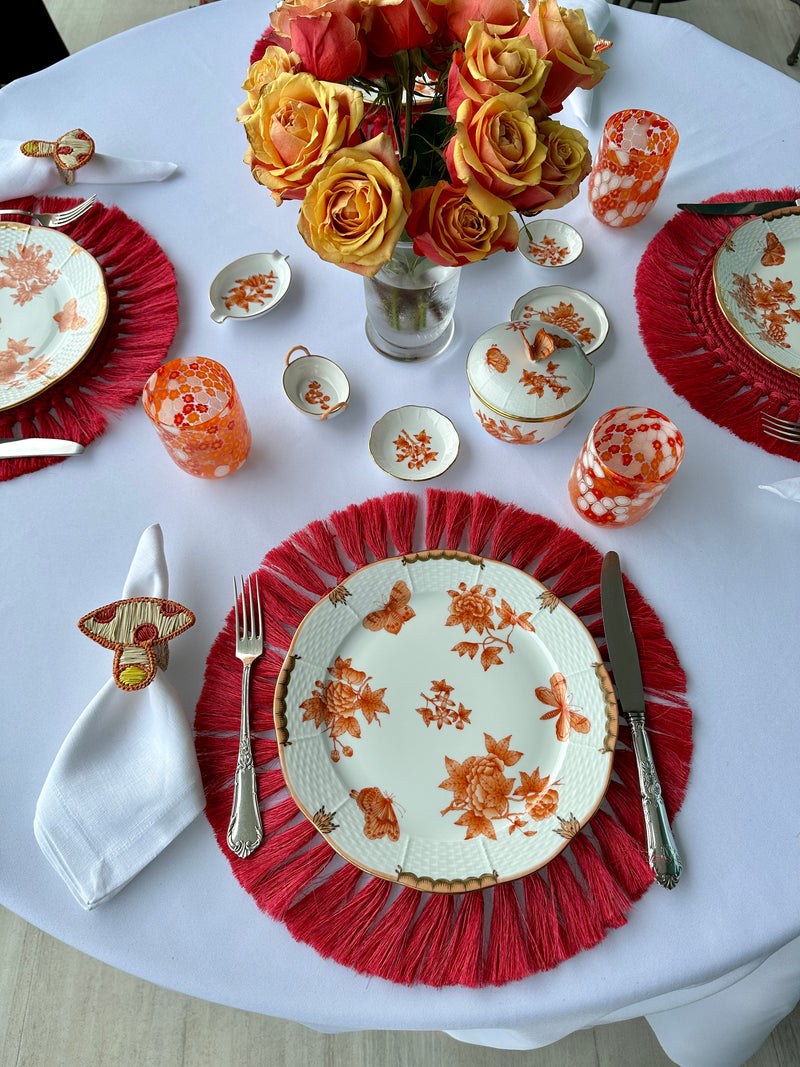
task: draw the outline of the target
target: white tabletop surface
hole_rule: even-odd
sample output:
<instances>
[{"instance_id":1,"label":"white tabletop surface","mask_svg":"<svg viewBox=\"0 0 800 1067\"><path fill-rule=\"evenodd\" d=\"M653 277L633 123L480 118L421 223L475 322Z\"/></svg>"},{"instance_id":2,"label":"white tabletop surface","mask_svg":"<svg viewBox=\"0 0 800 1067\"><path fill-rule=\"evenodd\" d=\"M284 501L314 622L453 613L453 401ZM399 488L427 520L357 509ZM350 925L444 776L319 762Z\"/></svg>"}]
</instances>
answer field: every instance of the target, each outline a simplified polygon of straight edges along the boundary
<instances>
[{"instance_id":1,"label":"white tabletop surface","mask_svg":"<svg viewBox=\"0 0 800 1067\"><path fill-rule=\"evenodd\" d=\"M487 1044L534 1047L628 1010L650 996L692 1000L691 989L755 962L800 935L800 816L797 799L797 621L799 508L757 487L798 474L797 465L744 442L699 415L660 378L640 340L633 295L636 266L649 241L675 212L675 204L741 188L791 185L797 181L800 85L679 21L613 7L603 35L615 41L586 132L594 149L604 118L625 106L649 108L670 117L681 132L678 152L657 206L641 225L617 233L591 217L584 192L558 215L582 231L586 250L577 262L554 273L504 252L463 271L455 340L445 355L429 363L402 366L377 355L364 339L362 280L316 259L296 232L297 205L276 207L242 162L246 138L235 117L251 49L267 23L267 8L257 0L224 0L138 27L0 91L0 138L52 137L81 124L105 153L178 162L178 174L161 184L75 187L121 207L157 239L176 268L181 322L170 354L206 354L226 364L239 387L254 433L252 454L241 472L215 483L189 477L170 462L140 406L127 410L82 456L0 485L3 765L0 781L0 902L45 931L123 970L200 997L332 1030L396 1028L494 1031ZM35 804L48 768L81 709L107 679L111 655L82 636L74 623L85 612L117 597L141 532L152 522L161 523L170 571L170 595L196 612L197 625L172 645L170 678L191 714L200 692L206 655L230 608L231 576L256 568L266 551L306 523L357 501L406 487L376 467L366 449L370 427L383 412L402 403L432 404L451 418L461 434L461 454L436 487L488 493L569 526L601 550L617 549L628 574L657 612L686 670L696 743L688 792L674 828L685 859L685 874L674 892L652 887L602 943L544 974L497 989L397 987L324 961L258 910L236 881L204 818L200 818L118 896L89 914L81 910L37 847L31 828ZM588 291L608 309L612 332L597 354L595 389L567 432L541 447L513 447L490 439L470 413L464 359L472 339L508 317L514 301L530 288L557 282ZM686 437L686 459L667 495L645 521L621 532L590 528L573 510L565 490L570 467L587 430L600 413L621 403L650 404L673 418ZM290 256L292 288L274 312L251 321L212 322L207 290L217 270L242 254L277 249ZM300 416L281 392L282 357L294 343L333 357L351 377L352 401L348 412L325 424Z\"/></svg>"}]
</instances>

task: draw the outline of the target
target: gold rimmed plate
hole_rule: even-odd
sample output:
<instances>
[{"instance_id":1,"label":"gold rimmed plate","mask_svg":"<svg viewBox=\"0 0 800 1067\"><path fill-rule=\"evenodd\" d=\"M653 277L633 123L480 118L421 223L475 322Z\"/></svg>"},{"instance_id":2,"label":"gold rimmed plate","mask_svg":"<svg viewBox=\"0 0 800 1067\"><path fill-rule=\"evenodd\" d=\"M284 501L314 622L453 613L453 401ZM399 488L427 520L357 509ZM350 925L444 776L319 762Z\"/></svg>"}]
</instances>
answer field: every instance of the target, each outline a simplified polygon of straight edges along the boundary
<instances>
[{"instance_id":1,"label":"gold rimmed plate","mask_svg":"<svg viewBox=\"0 0 800 1067\"><path fill-rule=\"evenodd\" d=\"M800 376L800 208L794 213L760 217L744 223L731 231L717 251L712 267L717 301L729 324L751 348L770 362L792 374Z\"/></svg>"},{"instance_id":2,"label":"gold rimmed plate","mask_svg":"<svg viewBox=\"0 0 800 1067\"><path fill-rule=\"evenodd\" d=\"M591 635L571 610L533 577L510 566L467 554L435 550L376 562L354 573L313 608L296 631L280 675L274 707L282 767L290 791L306 816L342 856L369 873L428 892L462 892L515 879L549 863L601 804L609 779L617 730L617 708L610 681Z\"/></svg>"},{"instance_id":3,"label":"gold rimmed plate","mask_svg":"<svg viewBox=\"0 0 800 1067\"><path fill-rule=\"evenodd\" d=\"M63 232L17 223L1 223L0 228L0 410L11 408L43 392L70 373L85 357L96 340L108 314L108 294L100 265L94 257Z\"/></svg>"},{"instance_id":4,"label":"gold rimmed plate","mask_svg":"<svg viewBox=\"0 0 800 1067\"><path fill-rule=\"evenodd\" d=\"M406 405L387 412L372 427L369 440L370 453L378 466L393 477L406 481L422 481L438 477L451 467L458 455L460 444L458 433L450 419L433 408L414 405Z\"/></svg>"}]
</instances>

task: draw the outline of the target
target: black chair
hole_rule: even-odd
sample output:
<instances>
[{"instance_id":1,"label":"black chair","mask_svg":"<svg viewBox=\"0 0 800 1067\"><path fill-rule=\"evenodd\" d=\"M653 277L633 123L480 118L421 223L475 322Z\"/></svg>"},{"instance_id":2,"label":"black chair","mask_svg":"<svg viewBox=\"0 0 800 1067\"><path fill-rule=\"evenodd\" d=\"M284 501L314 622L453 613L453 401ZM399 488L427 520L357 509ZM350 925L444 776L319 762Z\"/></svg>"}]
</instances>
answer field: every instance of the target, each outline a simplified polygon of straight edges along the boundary
<instances>
[{"instance_id":1,"label":"black chair","mask_svg":"<svg viewBox=\"0 0 800 1067\"><path fill-rule=\"evenodd\" d=\"M800 35L792 51L787 58L787 64L792 66L796 65L800 51ZM791 0L799 6L800 6L800 0Z\"/></svg>"},{"instance_id":2,"label":"black chair","mask_svg":"<svg viewBox=\"0 0 800 1067\"><path fill-rule=\"evenodd\" d=\"M18 8L18 18L21 14L24 44L18 43L16 47L5 47L0 62L0 84L5 84L17 78L31 74L65 58L70 54L55 26L42 0L28 0Z\"/></svg>"},{"instance_id":3,"label":"black chair","mask_svg":"<svg viewBox=\"0 0 800 1067\"><path fill-rule=\"evenodd\" d=\"M653 14L657 14L662 3L683 2L683 0L652 0L649 13ZM624 5L631 9L638 0L628 0L628 4ZM620 7L620 0L610 0L615 5ZM794 1L800 3L800 0L796 0Z\"/></svg>"}]
</instances>

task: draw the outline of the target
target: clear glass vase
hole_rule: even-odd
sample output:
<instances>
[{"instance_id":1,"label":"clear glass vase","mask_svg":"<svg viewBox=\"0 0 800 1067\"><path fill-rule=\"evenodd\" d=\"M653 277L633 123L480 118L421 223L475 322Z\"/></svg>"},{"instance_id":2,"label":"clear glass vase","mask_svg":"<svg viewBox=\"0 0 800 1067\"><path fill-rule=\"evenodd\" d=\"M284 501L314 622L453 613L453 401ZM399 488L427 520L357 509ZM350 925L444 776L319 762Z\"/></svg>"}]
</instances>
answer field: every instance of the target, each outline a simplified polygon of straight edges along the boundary
<instances>
[{"instance_id":1,"label":"clear glass vase","mask_svg":"<svg viewBox=\"0 0 800 1067\"><path fill-rule=\"evenodd\" d=\"M387 357L404 361L429 359L445 350L454 335L454 314L461 268L440 266L426 257L415 255L411 240L400 240L391 259L374 277L364 279L366 310L366 334L373 347Z\"/></svg>"}]
</instances>

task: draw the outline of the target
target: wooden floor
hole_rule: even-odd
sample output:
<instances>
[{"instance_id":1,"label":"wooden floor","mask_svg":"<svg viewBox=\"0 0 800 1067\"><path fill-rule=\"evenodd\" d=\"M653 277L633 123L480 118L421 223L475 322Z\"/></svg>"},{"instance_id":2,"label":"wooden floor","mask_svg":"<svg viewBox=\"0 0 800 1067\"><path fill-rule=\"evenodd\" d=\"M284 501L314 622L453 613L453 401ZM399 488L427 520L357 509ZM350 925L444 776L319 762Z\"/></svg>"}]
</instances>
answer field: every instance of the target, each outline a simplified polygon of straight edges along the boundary
<instances>
[{"instance_id":1,"label":"wooden floor","mask_svg":"<svg viewBox=\"0 0 800 1067\"><path fill-rule=\"evenodd\" d=\"M234 1010L168 991L110 968L49 937L6 910L0 909L0 1067L282 1067L508 1067L669 1067L669 1063L644 1019L580 1032L546 1048L527 1052L508 1052L461 1044L442 1034L390 1032L320 1035L293 1023ZM789 0L682 0L661 7L664 15L686 21L799 80L800 66L789 67L785 60L800 33L800 8ZM195 5L176 0L46 0L48 9L68 49L73 52L137 24ZM797 1067L800 1062L800 1011L798 1007L772 1034L747 1067Z\"/></svg>"}]
</instances>

